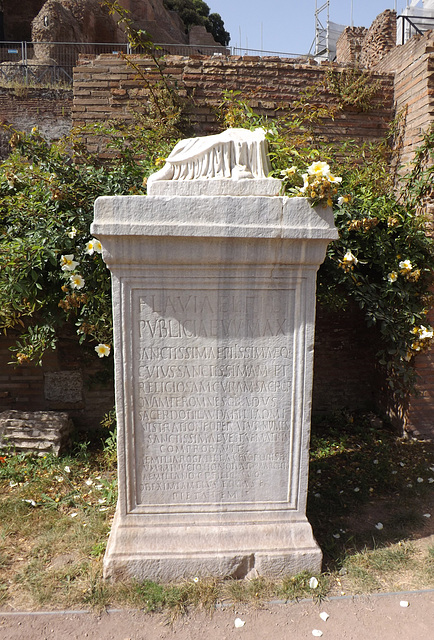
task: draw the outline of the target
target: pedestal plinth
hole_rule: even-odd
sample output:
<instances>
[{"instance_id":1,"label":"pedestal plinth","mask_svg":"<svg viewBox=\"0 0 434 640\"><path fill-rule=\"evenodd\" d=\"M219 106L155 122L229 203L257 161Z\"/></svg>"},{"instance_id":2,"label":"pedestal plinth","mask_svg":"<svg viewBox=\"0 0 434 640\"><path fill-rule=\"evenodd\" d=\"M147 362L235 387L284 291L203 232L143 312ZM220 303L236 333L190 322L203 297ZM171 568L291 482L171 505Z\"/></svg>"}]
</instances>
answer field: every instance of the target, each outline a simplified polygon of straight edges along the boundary
<instances>
[{"instance_id":1,"label":"pedestal plinth","mask_svg":"<svg viewBox=\"0 0 434 640\"><path fill-rule=\"evenodd\" d=\"M331 209L311 208L305 199L274 196L175 196L100 197L96 202L92 233L102 241L103 256L112 273L115 338L116 397L118 430L119 500L104 562L104 575L109 578L135 577L139 579L168 580L210 575L244 577L253 567L262 575L276 577L305 570L319 572L322 556L305 515L306 504L313 358L316 271L323 260L328 242L337 237Z\"/></svg>"}]
</instances>

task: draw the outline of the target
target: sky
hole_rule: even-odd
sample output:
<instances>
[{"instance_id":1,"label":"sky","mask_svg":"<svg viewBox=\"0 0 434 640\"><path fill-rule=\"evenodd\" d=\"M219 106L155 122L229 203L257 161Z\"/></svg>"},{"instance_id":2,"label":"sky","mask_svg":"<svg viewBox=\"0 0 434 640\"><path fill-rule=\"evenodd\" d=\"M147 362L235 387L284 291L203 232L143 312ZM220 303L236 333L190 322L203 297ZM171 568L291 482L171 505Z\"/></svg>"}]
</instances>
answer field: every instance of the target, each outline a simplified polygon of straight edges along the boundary
<instances>
[{"instance_id":1,"label":"sky","mask_svg":"<svg viewBox=\"0 0 434 640\"><path fill-rule=\"evenodd\" d=\"M231 33L230 46L284 53L306 54L310 50L315 34L315 0L206 0L211 12L220 14L225 24L225 29ZM398 15L407 4L407 0L330 0L330 21L350 26L352 13L354 26L370 26L375 17L387 9L397 9ZM327 0L317 0L318 8L325 4Z\"/></svg>"}]
</instances>

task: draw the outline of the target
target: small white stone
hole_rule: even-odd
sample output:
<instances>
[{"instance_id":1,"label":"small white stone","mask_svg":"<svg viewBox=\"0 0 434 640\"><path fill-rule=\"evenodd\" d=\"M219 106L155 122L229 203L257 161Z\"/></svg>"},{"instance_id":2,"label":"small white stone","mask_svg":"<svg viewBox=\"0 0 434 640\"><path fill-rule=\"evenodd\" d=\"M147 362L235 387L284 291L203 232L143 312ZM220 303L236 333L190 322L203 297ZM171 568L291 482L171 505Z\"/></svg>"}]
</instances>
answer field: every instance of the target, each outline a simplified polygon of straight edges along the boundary
<instances>
[{"instance_id":1,"label":"small white stone","mask_svg":"<svg viewBox=\"0 0 434 640\"><path fill-rule=\"evenodd\" d=\"M417 480L418 483L423 483L424 481L425 480L421 477L418 477Z\"/></svg>"},{"instance_id":2,"label":"small white stone","mask_svg":"<svg viewBox=\"0 0 434 640\"><path fill-rule=\"evenodd\" d=\"M409 603L410 602L402 600L404 601L400 601L400 606L404 608L409 607Z\"/></svg>"},{"instance_id":3,"label":"small white stone","mask_svg":"<svg viewBox=\"0 0 434 640\"><path fill-rule=\"evenodd\" d=\"M328 620L329 616L329 615L326 611L320 613L320 617L325 623Z\"/></svg>"},{"instance_id":4,"label":"small white stone","mask_svg":"<svg viewBox=\"0 0 434 640\"><path fill-rule=\"evenodd\" d=\"M315 629L312 631L312 635L316 637L320 637L324 634L323 633L321 630Z\"/></svg>"},{"instance_id":5,"label":"small white stone","mask_svg":"<svg viewBox=\"0 0 434 640\"><path fill-rule=\"evenodd\" d=\"M422 515L426 518L430 518L431 516L431 514L430 513L426 513Z\"/></svg>"},{"instance_id":6,"label":"small white stone","mask_svg":"<svg viewBox=\"0 0 434 640\"><path fill-rule=\"evenodd\" d=\"M311 589L315 589L317 588L319 583L318 582L317 578L313 576L314 577L311 577L309 582L309 586Z\"/></svg>"},{"instance_id":7,"label":"small white stone","mask_svg":"<svg viewBox=\"0 0 434 640\"><path fill-rule=\"evenodd\" d=\"M240 618L236 618L234 622L235 629L236 628L241 628L245 625L245 621L241 620Z\"/></svg>"},{"instance_id":8,"label":"small white stone","mask_svg":"<svg viewBox=\"0 0 434 640\"><path fill-rule=\"evenodd\" d=\"M378 530L382 530L384 527L382 523L380 522L378 522L375 526L376 529Z\"/></svg>"}]
</instances>

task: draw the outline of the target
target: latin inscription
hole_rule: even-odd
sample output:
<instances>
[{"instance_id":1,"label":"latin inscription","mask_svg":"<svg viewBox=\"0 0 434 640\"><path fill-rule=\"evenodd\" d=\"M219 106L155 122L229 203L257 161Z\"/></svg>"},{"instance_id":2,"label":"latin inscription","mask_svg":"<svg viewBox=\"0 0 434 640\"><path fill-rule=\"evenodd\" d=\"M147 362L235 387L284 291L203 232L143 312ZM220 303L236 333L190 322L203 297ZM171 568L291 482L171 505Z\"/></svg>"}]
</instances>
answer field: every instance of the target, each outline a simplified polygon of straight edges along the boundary
<instances>
[{"instance_id":1,"label":"latin inscription","mask_svg":"<svg viewBox=\"0 0 434 640\"><path fill-rule=\"evenodd\" d=\"M197 292L193 295L171 291L136 295L135 302L139 325L135 345L136 400L135 405L136 436L137 502L143 504L218 503L284 501L288 499L290 463L290 440L293 351L292 291L267 290L252 293L242 290L223 296L216 291Z\"/></svg>"}]
</instances>

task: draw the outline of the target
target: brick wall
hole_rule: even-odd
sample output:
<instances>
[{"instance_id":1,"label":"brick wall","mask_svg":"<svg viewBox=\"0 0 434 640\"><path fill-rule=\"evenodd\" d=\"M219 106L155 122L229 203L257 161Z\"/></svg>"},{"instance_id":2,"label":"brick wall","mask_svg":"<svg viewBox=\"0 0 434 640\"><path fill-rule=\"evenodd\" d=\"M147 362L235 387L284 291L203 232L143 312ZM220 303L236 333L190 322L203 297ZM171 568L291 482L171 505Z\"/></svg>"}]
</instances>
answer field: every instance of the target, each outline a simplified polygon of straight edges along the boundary
<instances>
[{"instance_id":1,"label":"brick wall","mask_svg":"<svg viewBox=\"0 0 434 640\"><path fill-rule=\"evenodd\" d=\"M387 10L382 13L374 20L365 37L362 44L362 49L360 57L360 63L367 68L372 68L390 51L394 49L396 45L396 12L392 10Z\"/></svg>"},{"instance_id":2,"label":"brick wall","mask_svg":"<svg viewBox=\"0 0 434 640\"><path fill-rule=\"evenodd\" d=\"M225 89L238 91L249 100L256 111L271 116L282 111L297 100L304 89L317 84L317 102L333 100L323 85L327 68L339 69L339 65L320 65L293 59L240 57L186 57L172 56L166 58L165 73L175 80L182 95L194 96L195 106L191 115L196 133L202 135L215 132L218 126L215 111ZM335 120L328 123L328 137L332 140L356 139L375 140L383 136L392 117L394 105L399 109L407 105L407 128L404 138L404 158L408 158L420 138L420 127L427 127L433 116L432 98L434 94L432 53L434 49L432 38L425 36L393 50L374 67L374 79L380 79L381 86L372 111L366 114L349 109L338 114ZM376 374L373 341L367 335L363 320L357 313L346 314L344 324L341 318L320 309L318 315L314 394L314 410L329 410L339 405L350 409L372 407L378 400L379 381ZM25 368L13 369L5 366L11 356L4 354L6 341L0 345L0 364L3 375L0 379L0 408L40 408L67 409L79 424L84 424L87 415L94 421L112 406L113 401L110 388L104 395L87 389L87 372L82 369L78 359L70 361L70 348L62 347L54 360L47 361L42 369ZM111 54L85 60L75 71L74 96L72 115L74 125L103 121L109 118L131 118L129 102L146 100L146 92L122 59ZM0 90L0 116L24 128L65 118L63 126L69 127L68 117L71 100L70 94L29 93L16 101L12 93L7 94ZM434 364L430 353L418 359L420 370L424 374L423 394L411 404L409 425L432 431L431 415L434 398ZM65 407L65 393L53 391L53 371L60 371L62 384L78 384L80 401L74 406ZM151 81L158 79L158 73L152 61L136 59ZM393 88L394 73L397 82Z\"/></svg>"},{"instance_id":3,"label":"brick wall","mask_svg":"<svg viewBox=\"0 0 434 640\"><path fill-rule=\"evenodd\" d=\"M313 86L318 85L315 101L331 103L336 100L320 85L326 81L326 73L330 65L318 65L291 59L248 57L198 56L192 57L166 56L165 73L174 80L182 95L193 96L195 105L191 117L196 133L200 135L215 133L218 127L215 110L221 102L224 90L240 91L242 96L248 100L256 112L272 117L299 99L302 91ZM147 91L136 78L137 73L128 66L122 58L107 53L94 58L85 60L74 71L74 102L72 114L74 125L103 121L109 118L133 119L130 109L131 101L146 100ZM338 113L333 121L328 121L327 136L329 140L361 139L367 141L377 140L384 135L392 115L392 77L384 73L374 77L380 81L381 87L373 101L373 108L368 115L349 109ZM157 82L159 78L154 62L134 56L133 60L138 64L150 82ZM324 138L324 129L320 131ZM331 65L336 70L340 67Z\"/></svg>"},{"instance_id":4,"label":"brick wall","mask_svg":"<svg viewBox=\"0 0 434 640\"><path fill-rule=\"evenodd\" d=\"M346 27L338 39L336 47L336 59L339 64L359 64L361 55L363 42L368 30L364 27Z\"/></svg>"},{"instance_id":5,"label":"brick wall","mask_svg":"<svg viewBox=\"0 0 434 640\"><path fill-rule=\"evenodd\" d=\"M405 127L403 131L401 162L406 163L412 159L414 151L421 141L421 133L426 131L432 123L434 118L434 32L429 32L423 36L415 36L404 45L396 47L374 67L376 72L395 73L394 94L395 112L405 114Z\"/></svg>"},{"instance_id":6,"label":"brick wall","mask_svg":"<svg viewBox=\"0 0 434 640\"><path fill-rule=\"evenodd\" d=\"M299 98L304 89L318 86L315 100L319 103L332 100L323 86L326 72L329 68L340 69L335 65L317 65L290 59L241 57L220 58L171 56L167 58L165 72L176 80L178 89L185 95L194 95L195 106L190 116L197 134L202 135L215 132L218 126L215 109L221 101L223 90L240 91L250 102L255 111L272 117L277 111L281 112ZM374 340L369 340L371 347L367 348L367 330L361 313L353 309L345 313L345 323L341 314L333 314L320 307L318 313L313 404L314 411L329 411L337 407L355 409L373 409L378 402L378 383L376 372ZM96 122L115 117L128 119L132 117L129 107L131 100L145 100L147 94L123 60L112 55L103 55L87 60L75 70L73 120L74 125ZM350 109L337 114L335 120L328 123L327 136L332 140L357 139L364 140L377 140L383 136L392 117L392 77L384 73L379 77L381 88L369 116ZM157 81L158 75L153 62L134 58L150 81Z\"/></svg>"},{"instance_id":7,"label":"brick wall","mask_svg":"<svg viewBox=\"0 0 434 640\"><path fill-rule=\"evenodd\" d=\"M103 364L91 353L88 358L83 358L82 348L78 346L76 336L65 334L59 342L57 350L49 353L44 357L42 366L10 365L13 355L9 349L13 344L17 334L13 331L0 339L0 412L12 409L23 411L35 411L44 410L67 411L77 429L96 428L104 414L114 406L113 384L106 382L107 375L103 373Z\"/></svg>"},{"instance_id":8,"label":"brick wall","mask_svg":"<svg viewBox=\"0 0 434 640\"><path fill-rule=\"evenodd\" d=\"M378 371L375 354L378 350L379 339L375 328L367 329L362 311L353 305L339 312L331 311L317 304L315 335L314 376L312 405L314 414L340 409L377 411L382 402L381 393L381 377Z\"/></svg>"},{"instance_id":9,"label":"brick wall","mask_svg":"<svg viewBox=\"0 0 434 640\"><path fill-rule=\"evenodd\" d=\"M369 69L375 66L386 55L396 47L396 12L391 10L386 10L375 19L369 29L361 27L347 27L338 39L336 53L336 59L339 64L346 64L357 65Z\"/></svg>"},{"instance_id":10,"label":"brick wall","mask_svg":"<svg viewBox=\"0 0 434 640\"><path fill-rule=\"evenodd\" d=\"M0 87L0 123L11 126L18 130L30 132L33 126L37 125L42 134L49 139L56 139L69 132L71 125L72 90L60 90L19 87L14 89ZM11 134L6 130L0 130L0 159L6 158L10 150L8 142Z\"/></svg>"}]
</instances>

